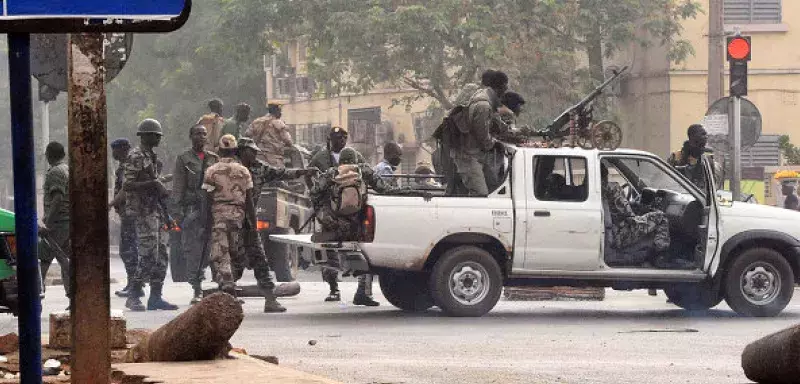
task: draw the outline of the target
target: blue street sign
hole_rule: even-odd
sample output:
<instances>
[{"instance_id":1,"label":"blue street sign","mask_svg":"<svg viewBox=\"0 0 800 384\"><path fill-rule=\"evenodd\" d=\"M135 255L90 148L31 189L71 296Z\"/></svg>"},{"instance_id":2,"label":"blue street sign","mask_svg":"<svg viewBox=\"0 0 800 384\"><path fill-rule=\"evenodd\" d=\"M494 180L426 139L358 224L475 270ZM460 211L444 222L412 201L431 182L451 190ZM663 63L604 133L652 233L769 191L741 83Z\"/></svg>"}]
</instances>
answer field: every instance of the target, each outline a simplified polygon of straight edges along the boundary
<instances>
[{"instance_id":1,"label":"blue street sign","mask_svg":"<svg viewBox=\"0 0 800 384\"><path fill-rule=\"evenodd\" d=\"M185 0L0 0L2 4L2 18L7 20L18 19L86 18L114 19L154 19L171 18L179 16L184 9L185 5Z\"/></svg>"}]
</instances>

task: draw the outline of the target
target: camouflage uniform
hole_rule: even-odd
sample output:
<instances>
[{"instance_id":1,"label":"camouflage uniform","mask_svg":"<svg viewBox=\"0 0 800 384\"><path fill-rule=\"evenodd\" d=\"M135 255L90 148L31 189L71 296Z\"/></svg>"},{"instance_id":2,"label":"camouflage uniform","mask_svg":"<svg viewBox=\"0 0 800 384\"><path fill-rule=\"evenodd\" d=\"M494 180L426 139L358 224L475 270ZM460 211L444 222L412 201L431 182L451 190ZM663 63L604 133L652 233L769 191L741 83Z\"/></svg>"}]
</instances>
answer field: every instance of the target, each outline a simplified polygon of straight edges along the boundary
<instances>
[{"instance_id":1,"label":"camouflage uniform","mask_svg":"<svg viewBox=\"0 0 800 384\"><path fill-rule=\"evenodd\" d=\"M269 264L258 229L253 228L245 221L243 225L242 237L239 243L238 254L244 256L232 260L234 274L237 281L241 277L245 268L249 265L253 270L259 286L263 289L271 290L275 287L270 274ZM256 163L247 168L250 172L253 184L253 203L257 205L259 196L264 186L274 181L296 179L301 176L302 171L276 168L260 160L256 160Z\"/></svg>"},{"instance_id":2,"label":"camouflage uniform","mask_svg":"<svg viewBox=\"0 0 800 384\"><path fill-rule=\"evenodd\" d=\"M54 246L60 247L63 253L49 247L43 242L40 243L40 254L42 279L44 279L54 258L56 259L61 267L61 275L65 290L69 297L70 287L70 261L69 257L70 243L69 171L66 162L62 160L48 169L43 186L44 198L44 222L50 232L46 236L48 240L54 242ZM59 204L56 209L55 204Z\"/></svg>"},{"instance_id":3,"label":"camouflage uniform","mask_svg":"<svg viewBox=\"0 0 800 384\"><path fill-rule=\"evenodd\" d=\"M136 272L139 257L135 223L135 217L127 214L124 204L114 208L120 218L120 232L119 255L123 262L129 281L133 278ZM124 162L121 162L115 172L115 179L114 194L115 196L122 192L122 187L124 180Z\"/></svg>"},{"instance_id":4,"label":"camouflage uniform","mask_svg":"<svg viewBox=\"0 0 800 384\"><path fill-rule=\"evenodd\" d=\"M202 151L203 160L193 149L189 149L176 158L172 194L174 203L175 217L181 222L181 233L182 249L185 257L188 276L188 281L193 287L198 288L204 278L204 272L208 264L207 230L209 225L207 221L209 209L205 192L201 189L206 170L218 161L218 157L214 152Z\"/></svg>"},{"instance_id":5,"label":"camouflage uniform","mask_svg":"<svg viewBox=\"0 0 800 384\"><path fill-rule=\"evenodd\" d=\"M658 253L667 250L670 244L669 223L665 213L658 211L653 211L637 217L619 185L615 183L606 183L602 190L602 198L608 203L612 224L612 246L616 249L622 249L635 243L643 237L654 234L654 248Z\"/></svg>"},{"instance_id":6,"label":"camouflage uniform","mask_svg":"<svg viewBox=\"0 0 800 384\"><path fill-rule=\"evenodd\" d=\"M271 115L267 115L254 120L249 129L245 132L244 136L252 138L257 146L263 150L258 155L260 160L264 161L273 167L280 168L284 168L284 149L293 145L292 139L283 121Z\"/></svg>"},{"instance_id":7,"label":"camouflage uniform","mask_svg":"<svg viewBox=\"0 0 800 384\"><path fill-rule=\"evenodd\" d=\"M451 156L458 174L469 195L476 196L486 196L489 192L484 173L484 165L486 153L492 149L494 142L490 134L491 130L496 118L496 110L499 106L499 100L495 92L489 88L485 88L474 93L468 102L467 117L468 132L460 134L461 139L456 148L451 149Z\"/></svg>"},{"instance_id":8,"label":"camouflage uniform","mask_svg":"<svg viewBox=\"0 0 800 384\"><path fill-rule=\"evenodd\" d=\"M166 243L166 234L162 229L163 219L159 210L159 197L154 192L146 191L126 191L126 200L125 211L127 215L135 218L138 241L139 257L137 269L134 279L134 283L139 286L146 282L162 285L165 278L168 265L168 259ZM160 174L157 164L158 160L155 153L138 147L132 150L124 166L124 179L125 183L141 182L157 180Z\"/></svg>"},{"instance_id":9,"label":"camouflage uniform","mask_svg":"<svg viewBox=\"0 0 800 384\"><path fill-rule=\"evenodd\" d=\"M221 158L219 162L213 165L206 171L203 188L209 191L212 219L211 256L212 269L216 271L217 282L222 290L231 291L235 287L232 267L232 263L242 263L238 258L245 256L238 254L237 249L239 242L239 237L245 218L246 193L253 188L253 181L249 171L242 165L232 158Z\"/></svg>"}]
</instances>

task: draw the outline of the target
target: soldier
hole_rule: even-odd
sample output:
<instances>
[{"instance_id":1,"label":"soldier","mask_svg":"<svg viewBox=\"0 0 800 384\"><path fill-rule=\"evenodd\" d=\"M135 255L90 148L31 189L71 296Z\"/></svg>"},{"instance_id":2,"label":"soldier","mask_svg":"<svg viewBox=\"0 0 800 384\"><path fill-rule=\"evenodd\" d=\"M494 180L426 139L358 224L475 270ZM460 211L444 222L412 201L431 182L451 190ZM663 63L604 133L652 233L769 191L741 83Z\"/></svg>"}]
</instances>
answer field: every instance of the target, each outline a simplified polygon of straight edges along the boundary
<instances>
[{"instance_id":1,"label":"soldier","mask_svg":"<svg viewBox=\"0 0 800 384\"><path fill-rule=\"evenodd\" d=\"M706 147L708 138L706 130L699 124L692 124L687 131L688 140L684 142L683 147L678 151L671 154L668 163L680 171L704 192L706 189L706 179L700 159L707 153L712 153L712 150ZM712 171L719 180L721 175L715 173L722 169L715 162L711 159L714 168Z\"/></svg>"},{"instance_id":2,"label":"soldier","mask_svg":"<svg viewBox=\"0 0 800 384\"><path fill-rule=\"evenodd\" d=\"M181 223L182 249L185 257L189 283L193 290L193 296L190 303L194 304L202 300L202 282L208 262L208 226L209 208L206 194L202 189L203 180L206 170L218 161L218 157L215 153L204 150L207 139L207 130L205 126L199 124L192 127L189 132L192 147L177 157L175 164L172 196L175 218Z\"/></svg>"},{"instance_id":3,"label":"soldier","mask_svg":"<svg viewBox=\"0 0 800 384\"><path fill-rule=\"evenodd\" d=\"M412 189L419 190L435 190L444 188L439 182L432 178L428 178L424 179L415 179L412 183ZM433 176L434 172L430 163L420 162L414 172L415 175L426 175Z\"/></svg>"},{"instance_id":4,"label":"soldier","mask_svg":"<svg viewBox=\"0 0 800 384\"><path fill-rule=\"evenodd\" d=\"M323 173L330 169L339 165L340 153L346 146L348 139L348 134L347 130L341 127L332 127L329 133L326 147L318 150L312 157L309 166L319 169ZM326 266L322 266L322 275L323 281L327 282L331 288L330 294L325 300L326 302L335 301L340 301L340 297L338 289L338 270ZM356 154L359 156L358 163L364 163L365 161L359 152Z\"/></svg>"},{"instance_id":5,"label":"soldier","mask_svg":"<svg viewBox=\"0 0 800 384\"><path fill-rule=\"evenodd\" d=\"M119 163L115 173L114 197L109 204L109 209L113 208L120 218L120 233L119 254L125 267L127 280L126 285L122 290L114 292L119 297L128 297L132 282L134 280L139 256L138 251L135 222L135 218L126 213L125 204L125 194L122 189L124 180L124 163L128 157L131 148L129 140L125 138L119 138L111 142L112 154L113 159Z\"/></svg>"},{"instance_id":6,"label":"soldier","mask_svg":"<svg viewBox=\"0 0 800 384\"><path fill-rule=\"evenodd\" d=\"M660 211L654 211L641 215L636 215L620 186L616 183L608 183L608 169L606 164L601 165L602 198L608 205L613 226L611 232L612 240L611 244L616 249L622 249L635 243L643 237L654 234L654 246L657 256L656 261L663 261L664 254L670 246L669 222L665 214ZM640 264L648 260L630 260L630 264Z\"/></svg>"},{"instance_id":7,"label":"soldier","mask_svg":"<svg viewBox=\"0 0 800 384\"><path fill-rule=\"evenodd\" d=\"M249 128L247 122L250 118L251 108L247 103L239 103L235 108L235 112L234 116L227 120L226 120L222 130L222 135L229 134L235 136L237 140L241 138L247 130Z\"/></svg>"},{"instance_id":8,"label":"soldier","mask_svg":"<svg viewBox=\"0 0 800 384\"><path fill-rule=\"evenodd\" d=\"M139 257L136 274L125 306L132 311L157 310L178 310L177 306L167 302L162 297L163 283L166 275L168 260L166 249L165 234L161 231L164 209L163 199L168 196L167 189L159 178L158 159L152 148L159 146L162 136L162 129L160 123L153 119L146 119L139 124L137 134L140 138L140 145L131 152L124 166L124 180L123 189L126 195L125 209L127 214L135 217L138 241ZM146 309L139 299L144 296L143 285L147 280L150 284L150 293Z\"/></svg>"},{"instance_id":9,"label":"soldier","mask_svg":"<svg viewBox=\"0 0 800 384\"><path fill-rule=\"evenodd\" d=\"M316 242L337 241L358 241L361 222L361 211L346 215L335 211L334 205L343 205L343 193L337 196L337 192L343 192L345 187L340 182L344 171L351 171L358 174L359 181L355 184L355 188L363 188L359 194L360 200L359 205L361 209L366 201L366 190L367 186L379 193L388 193L395 189L388 185L367 165L358 161L362 156L354 148L343 148L340 154L339 161L339 167L329 169L322 174L311 190L310 195L322 231L312 234L312 241ZM380 305L372 297L371 289L372 285L372 275L360 275L357 291L353 299L353 305L376 306ZM330 268L323 269L323 277L330 287L330 294L324 301L341 301L338 285L338 260L329 260ZM352 167L342 168L348 165Z\"/></svg>"},{"instance_id":10,"label":"soldier","mask_svg":"<svg viewBox=\"0 0 800 384\"><path fill-rule=\"evenodd\" d=\"M201 124L206 127L208 134L208 139L204 149L210 152L214 151L222 132L225 122L223 115L224 104L220 99L214 98L207 103L210 113L204 115L198 120L197 124Z\"/></svg>"},{"instance_id":11,"label":"soldier","mask_svg":"<svg viewBox=\"0 0 800 384\"><path fill-rule=\"evenodd\" d=\"M384 146L384 159L374 167L374 172L379 176L389 185L396 187L397 185L397 180L389 176L394 174L397 167L401 164L403 152L401 147L396 142L387 142Z\"/></svg>"},{"instance_id":12,"label":"soldier","mask_svg":"<svg viewBox=\"0 0 800 384\"><path fill-rule=\"evenodd\" d=\"M451 148L450 154L460 179L470 196L486 196L489 192L484 173L484 164L487 152L493 149L495 143L490 133L497 116L497 110L500 106L500 97L507 91L508 78L505 73L488 69L482 76L482 85L486 87L474 93L469 100L467 107L466 131L460 135L460 141L455 148Z\"/></svg>"},{"instance_id":13,"label":"soldier","mask_svg":"<svg viewBox=\"0 0 800 384\"><path fill-rule=\"evenodd\" d=\"M284 168L284 150L294 145L285 123L281 119L282 114L280 105L274 104L268 104L268 114L255 120L251 125L249 129L245 132L244 136L252 138L257 146L262 149L259 158L275 168Z\"/></svg>"},{"instance_id":14,"label":"soldier","mask_svg":"<svg viewBox=\"0 0 800 384\"><path fill-rule=\"evenodd\" d=\"M287 310L277 302L273 293L275 286L270 274L269 266L260 234L255 226L251 226L249 221L245 219L238 248L237 257L231 259L234 275L237 279L241 277L245 267L245 262L253 269L259 286L265 295L265 303L264 312L283 312ZM318 171L314 168L293 170L273 167L256 158L260 149L251 138L243 138L238 142L239 155L243 165L250 171L253 184L253 204L257 206L260 193L265 185L277 180L289 180L308 175L314 175Z\"/></svg>"},{"instance_id":15,"label":"soldier","mask_svg":"<svg viewBox=\"0 0 800 384\"><path fill-rule=\"evenodd\" d=\"M45 176L43 191L44 212L43 223L39 230L41 235L45 240L40 245L41 276L43 282L54 258L58 261L61 268L61 275L67 297L70 297L70 261L68 252L70 251L70 213L69 190L69 170L65 158L65 150L63 145L57 142L50 142L47 146L45 152L46 158L50 167Z\"/></svg>"},{"instance_id":16,"label":"soldier","mask_svg":"<svg viewBox=\"0 0 800 384\"><path fill-rule=\"evenodd\" d=\"M309 167L314 167L324 172L331 168L339 165L340 152L345 148L348 140L348 134L347 130L341 127L332 127L329 133L326 148L319 149L313 156L309 163ZM365 161L363 157L360 153L357 153L359 157L358 163L364 163Z\"/></svg>"},{"instance_id":17,"label":"soldier","mask_svg":"<svg viewBox=\"0 0 800 384\"><path fill-rule=\"evenodd\" d=\"M253 203L253 181L249 171L235 159L237 147L236 139L231 135L224 135L219 142L220 161L209 168L205 173L203 188L208 191L211 204L212 230L211 241L211 258L212 270L216 271L216 280L219 285L219 289L235 297L236 293L233 266L239 263L238 247L244 222L248 221L249 227L255 227L255 207ZM268 304L275 301L273 291L262 290L265 297L265 312ZM285 311L285 308L276 308L275 311Z\"/></svg>"}]
</instances>

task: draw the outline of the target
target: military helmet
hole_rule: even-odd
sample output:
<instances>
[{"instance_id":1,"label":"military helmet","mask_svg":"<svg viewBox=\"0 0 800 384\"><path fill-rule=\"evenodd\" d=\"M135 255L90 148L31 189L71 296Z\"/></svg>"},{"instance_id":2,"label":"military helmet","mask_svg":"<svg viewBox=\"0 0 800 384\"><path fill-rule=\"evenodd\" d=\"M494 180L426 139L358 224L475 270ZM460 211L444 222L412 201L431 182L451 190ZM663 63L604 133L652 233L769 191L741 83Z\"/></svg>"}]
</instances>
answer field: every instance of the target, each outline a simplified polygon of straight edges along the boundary
<instances>
[{"instance_id":1,"label":"military helmet","mask_svg":"<svg viewBox=\"0 0 800 384\"><path fill-rule=\"evenodd\" d=\"M157 120L148 118L144 120L138 125L138 129L137 136L141 136L142 134L153 133L160 135L163 135L161 124Z\"/></svg>"},{"instance_id":2,"label":"military helmet","mask_svg":"<svg viewBox=\"0 0 800 384\"><path fill-rule=\"evenodd\" d=\"M340 152L339 165L355 164L359 163L358 162L359 154L355 149L350 147L346 147Z\"/></svg>"}]
</instances>

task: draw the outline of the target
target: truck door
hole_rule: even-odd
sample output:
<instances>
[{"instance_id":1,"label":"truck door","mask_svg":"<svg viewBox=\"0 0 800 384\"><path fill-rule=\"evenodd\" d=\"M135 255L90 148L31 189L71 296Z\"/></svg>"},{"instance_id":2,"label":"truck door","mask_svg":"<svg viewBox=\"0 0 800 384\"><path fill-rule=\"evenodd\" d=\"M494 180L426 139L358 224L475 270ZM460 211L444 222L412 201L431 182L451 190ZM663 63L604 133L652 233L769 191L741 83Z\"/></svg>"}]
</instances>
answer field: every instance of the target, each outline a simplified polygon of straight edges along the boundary
<instances>
[{"instance_id":1,"label":"truck door","mask_svg":"<svg viewBox=\"0 0 800 384\"><path fill-rule=\"evenodd\" d=\"M601 204L597 193L589 193L597 188L590 185L594 178L594 174L587 171L587 158L583 156L541 155L533 157L532 182L527 188L526 227L527 231L525 253L524 269L537 270L589 271L599 269L602 235L602 227Z\"/></svg>"}]
</instances>

